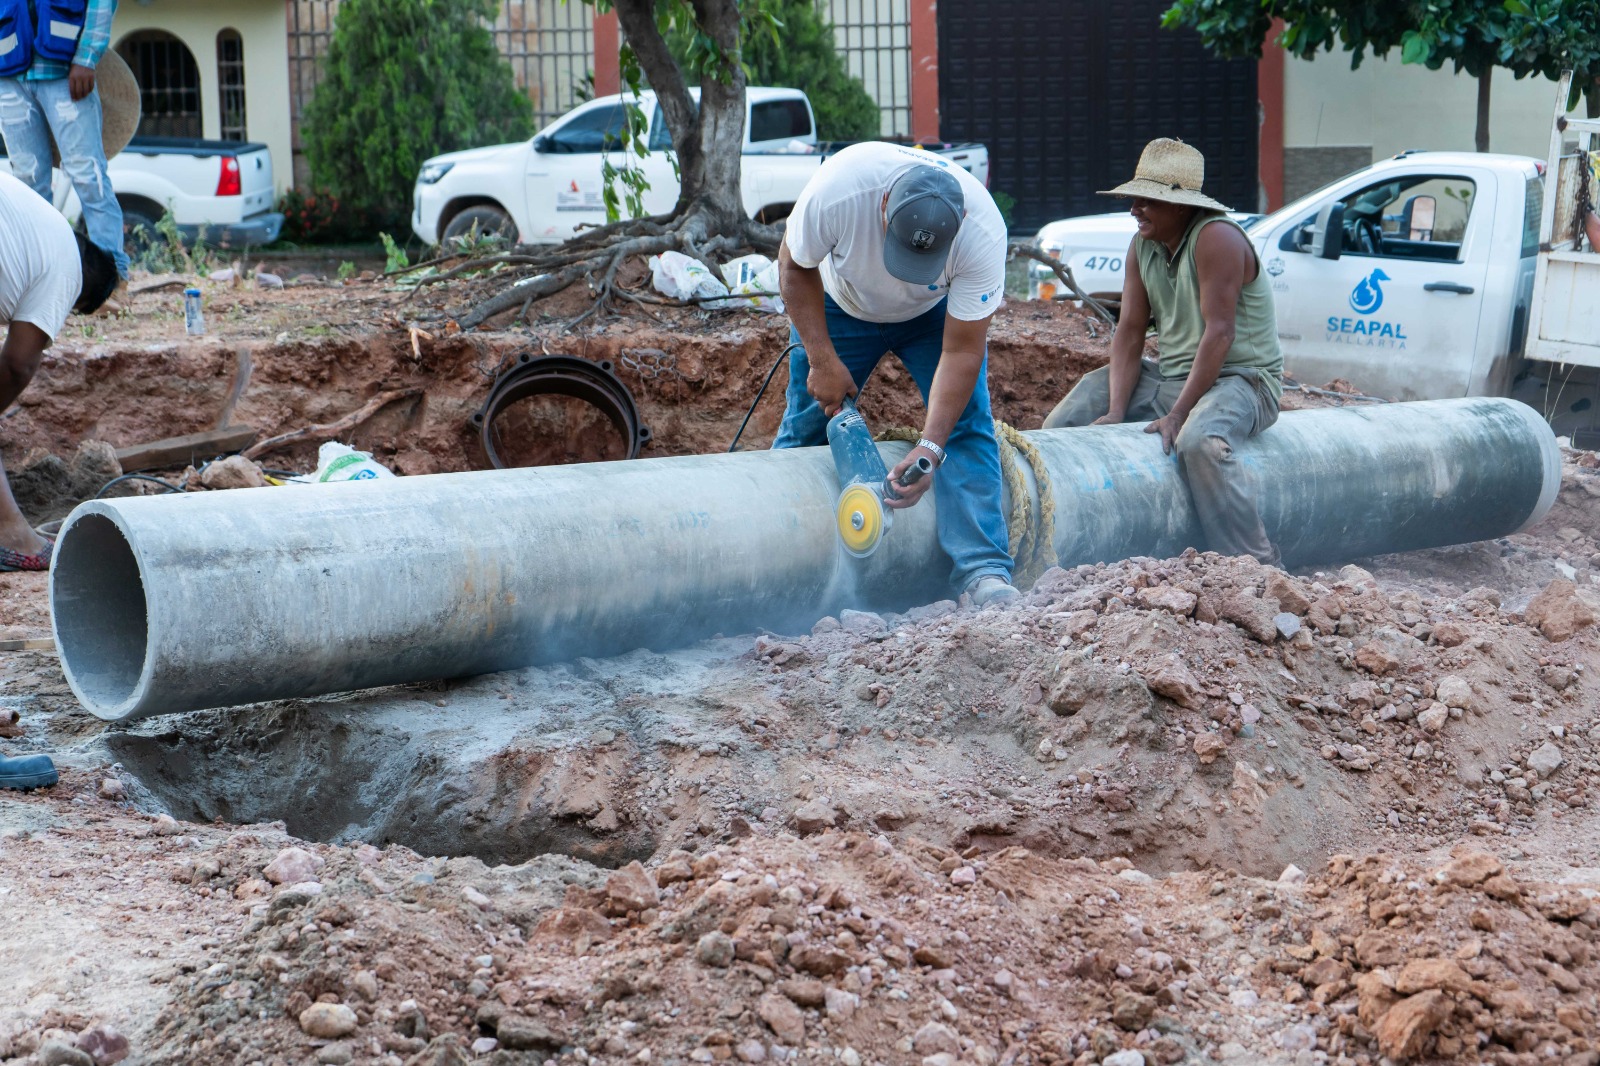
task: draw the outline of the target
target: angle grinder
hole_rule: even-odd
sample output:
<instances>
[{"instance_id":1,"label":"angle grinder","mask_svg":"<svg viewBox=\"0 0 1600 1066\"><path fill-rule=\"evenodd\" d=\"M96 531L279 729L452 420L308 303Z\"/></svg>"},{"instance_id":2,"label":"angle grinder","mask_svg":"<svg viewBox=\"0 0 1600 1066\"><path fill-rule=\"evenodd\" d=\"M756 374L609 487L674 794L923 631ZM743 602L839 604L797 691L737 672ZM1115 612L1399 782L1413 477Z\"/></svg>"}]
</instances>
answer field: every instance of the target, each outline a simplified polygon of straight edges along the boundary
<instances>
[{"instance_id":1,"label":"angle grinder","mask_svg":"<svg viewBox=\"0 0 1600 1066\"><path fill-rule=\"evenodd\" d=\"M836 504L836 526L842 545L853 557L866 558L872 554L893 523L892 511L885 502L901 498L897 489L912 486L933 471L933 463L925 456L919 456L898 480L892 481L869 428L852 399L846 399L840 411L827 424L827 438L841 488Z\"/></svg>"}]
</instances>

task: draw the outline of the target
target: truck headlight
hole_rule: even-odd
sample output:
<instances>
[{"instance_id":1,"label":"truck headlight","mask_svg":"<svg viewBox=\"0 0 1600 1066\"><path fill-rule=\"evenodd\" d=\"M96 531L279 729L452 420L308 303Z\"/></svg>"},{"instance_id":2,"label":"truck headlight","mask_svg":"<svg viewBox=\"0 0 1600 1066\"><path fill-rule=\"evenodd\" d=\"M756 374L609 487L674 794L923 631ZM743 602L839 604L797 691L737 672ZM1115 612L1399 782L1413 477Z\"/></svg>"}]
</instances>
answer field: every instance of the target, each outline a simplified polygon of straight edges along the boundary
<instances>
[{"instance_id":1,"label":"truck headlight","mask_svg":"<svg viewBox=\"0 0 1600 1066\"><path fill-rule=\"evenodd\" d=\"M447 162L443 163L426 163L421 167L418 178L420 184L434 184L444 177L453 167L454 163Z\"/></svg>"}]
</instances>

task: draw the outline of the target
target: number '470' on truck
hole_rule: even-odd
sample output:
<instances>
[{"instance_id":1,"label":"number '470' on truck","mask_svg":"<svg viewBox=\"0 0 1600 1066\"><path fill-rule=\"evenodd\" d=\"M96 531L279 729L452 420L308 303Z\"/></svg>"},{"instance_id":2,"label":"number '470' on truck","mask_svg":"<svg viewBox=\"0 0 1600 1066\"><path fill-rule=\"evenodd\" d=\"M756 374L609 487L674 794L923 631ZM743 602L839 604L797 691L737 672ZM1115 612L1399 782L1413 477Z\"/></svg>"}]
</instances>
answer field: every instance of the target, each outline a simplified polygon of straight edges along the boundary
<instances>
[{"instance_id":1,"label":"number '470' on truck","mask_svg":"<svg viewBox=\"0 0 1600 1066\"><path fill-rule=\"evenodd\" d=\"M411 226L418 237L431 245L475 231L514 238L523 243L558 243L572 237L580 224L604 224L602 161L608 152L615 166L640 166L650 186L643 196L646 214L666 213L676 204L679 188L669 132L653 91L637 96L608 95L578 106L526 141L445 154L424 161L415 187ZM770 223L786 217L807 181L827 156L845 146L845 142L819 142L809 98L798 89L751 87L746 90L746 121L741 173L743 203L751 216ZM988 151L979 144L922 145L988 184ZM626 106L632 100L645 115L647 153L641 157L623 148Z\"/></svg>"},{"instance_id":2,"label":"number '470' on truck","mask_svg":"<svg viewBox=\"0 0 1600 1066\"><path fill-rule=\"evenodd\" d=\"M1600 256L1584 236L1583 206L1597 202L1594 172L1600 160L1600 121L1566 114L1567 81L1559 86L1548 159L1493 154L1408 151L1342 178L1266 216L1233 216L1243 224L1270 279L1287 373L1311 386L1343 378L1362 392L1399 401L1504 394L1529 402L1578 447L1600 448ZM1043 249L1068 265L1084 292L1115 303L1135 226L1125 213L1063 220L1043 227L1037 238ZM1035 298L1057 297L1054 274L1037 263L1029 269Z\"/></svg>"}]
</instances>

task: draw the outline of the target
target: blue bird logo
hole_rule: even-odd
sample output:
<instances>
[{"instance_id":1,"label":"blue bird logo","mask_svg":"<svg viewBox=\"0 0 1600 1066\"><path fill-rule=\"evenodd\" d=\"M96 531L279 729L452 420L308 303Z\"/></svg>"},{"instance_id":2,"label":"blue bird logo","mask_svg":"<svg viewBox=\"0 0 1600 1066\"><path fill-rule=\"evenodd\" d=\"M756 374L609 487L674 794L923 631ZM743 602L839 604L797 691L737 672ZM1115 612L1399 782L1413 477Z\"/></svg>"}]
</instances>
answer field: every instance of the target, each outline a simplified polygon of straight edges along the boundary
<instances>
[{"instance_id":1,"label":"blue bird logo","mask_svg":"<svg viewBox=\"0 0 1600 1066\"><path fill-rule=\"evenodd\" d=\"M1359 281L1353 290L1350 299L1350 305L1354 311L1363 315L1375 313L1381 306L1384 298L1380 283L1392 279L1380 268L1374 270L1366 277Z\"/></svg>"}]
</instances>

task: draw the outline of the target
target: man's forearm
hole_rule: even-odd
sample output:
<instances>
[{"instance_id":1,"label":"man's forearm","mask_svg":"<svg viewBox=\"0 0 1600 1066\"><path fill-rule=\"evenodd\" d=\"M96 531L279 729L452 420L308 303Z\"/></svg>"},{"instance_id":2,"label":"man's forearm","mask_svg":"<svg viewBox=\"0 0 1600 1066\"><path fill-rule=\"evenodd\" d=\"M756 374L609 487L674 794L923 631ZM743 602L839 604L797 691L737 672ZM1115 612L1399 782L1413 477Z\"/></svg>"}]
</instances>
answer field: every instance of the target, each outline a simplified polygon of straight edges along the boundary
<instances>
[{"instance_id":1,"label":"man's forearm","mask_svg":"<svg viewBox=\"0 0 1600 1066\"><path fill-rule=\"evenodd\" d=\"M785 261L780 274L780 291L789 318L805 347L808 359L812 363L838 359L828 333L824 300L825 292L819 270L801 267L791 261Z\"/></svg>"},{"instance_id":2,"label":"man's forearm","mask_svg":"<svg viewBox=\"0 0 1600 1066\"><path fill-rule=\"evenodd\" d=\"M1144 339L1142 332L1135 333L1131 325L1125 326L1119 324L1113 338L1109 363L1109 405L1107 413L1120 420L1126 413L1139 378Z\"/></svg>"},{"instance_id":3,"label":"man's forearm","mask_svg":"<svg viewBox=\"0 0 1600 1066\"><path fill-rule=\"evenodd\" d=\"M943 448L972 397L984 360L984 354L946 350L941 355L929 393L928 412L922 435Z\"/></svg>"},{"instance_id":4,"label":"man's forearm","mask_svg":"<svg viewBox=\"0 0 1600 1066\"><path fill-rule=\"evenodd\" d=\"M1202 397L1216 383L1234 339L1234 330L1208 327L1197 350L1195 361L1172 411L1180 420L1185 419Z\"/></svg>"}]
</instances>

